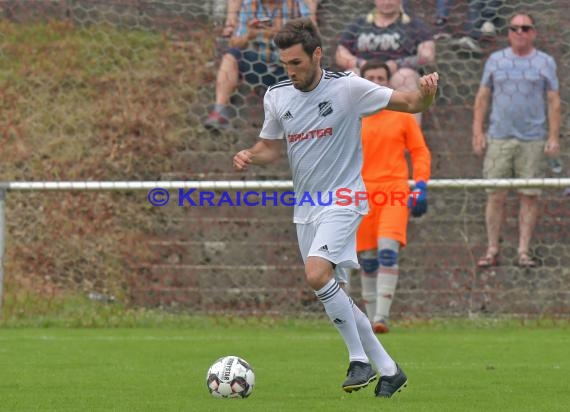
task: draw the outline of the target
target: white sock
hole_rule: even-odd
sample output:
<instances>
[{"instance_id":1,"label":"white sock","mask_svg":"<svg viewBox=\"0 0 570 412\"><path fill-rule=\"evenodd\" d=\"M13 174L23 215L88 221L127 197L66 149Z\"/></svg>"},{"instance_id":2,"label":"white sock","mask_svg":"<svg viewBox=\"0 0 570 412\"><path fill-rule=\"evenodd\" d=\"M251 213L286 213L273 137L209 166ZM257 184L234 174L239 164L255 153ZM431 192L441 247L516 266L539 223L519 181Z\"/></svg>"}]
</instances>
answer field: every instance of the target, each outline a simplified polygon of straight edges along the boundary
<instances>
[{"instance_id":1,"label":"white sock","mask_svg":"<svg viewBox=\"0 0 570 412\"><path fill-rule=\"evenodd\" d=\"M393 376L396 372L396 365L394 361L386 351L374 333L367 317L357 306L353 304L353 312L360 338L366 354L371 361L376 367L381 376Z\"/></svg>"},{"instance_id":2,"label":"white sock","mask_svg":"<svg viewBox=\"0 0 570 412\"><path fill-rule=\"evenodd\" d=\"M315 292L316 295L323 304L326 312L329 317L342 336L348 349L350 361L358 361L367 363L369 362L360 339L353 311L353 306L352 302L346 294L340 287L335 279L331 279L323 288Z\"/></svg>"},{"instance_id":3,"label":"white sock","mask_svg":"<svg viewBox=\"0 0 570 412\"><path fill-rule=\"evenodd\" d=\"M377 276L378 272L370 273L366 273L362 270L360 270L360 275L362 288L362 292L361 292L367 314L370 321L372 322L376 313L377 299L377 294L376 290L377 286Z\"/></svg>"},{"instance_id":4,"label":"white sock","mask_svg":"<svg viewBox=\"0 0 570 412\"><path fill-rule=\"evenodd\" d=\"M374 317L374 321L377 321L381 319L387 320L390 315L390 311L397 285L399 269L397 265L389 267L380 266L377 278L377 288L376 309L376 313Z\"/></svg>"}]
</instances>

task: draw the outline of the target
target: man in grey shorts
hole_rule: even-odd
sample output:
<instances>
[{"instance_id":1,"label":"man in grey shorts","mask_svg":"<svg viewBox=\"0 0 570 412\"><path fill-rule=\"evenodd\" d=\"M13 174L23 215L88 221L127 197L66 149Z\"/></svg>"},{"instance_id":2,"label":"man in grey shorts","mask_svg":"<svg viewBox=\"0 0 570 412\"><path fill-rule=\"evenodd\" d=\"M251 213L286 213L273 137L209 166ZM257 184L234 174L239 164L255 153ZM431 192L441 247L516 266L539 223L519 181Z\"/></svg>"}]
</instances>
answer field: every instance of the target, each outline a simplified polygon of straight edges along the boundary
<instances>
[{"instance_id":1,"label":"man in grey shorts","mask_svg":"<svg viewBox=\"0 0 570 412\"><path fill-rule=\"evenodd\" d=\"M541 178L544 155L555 156L559 154L560 104L559 84L556 72L556 63L551 56L534 48L533 43L537 35L533 17L525 13L514 14L510 21L508 37L510 46L492 54L486 63L478 92L475 99L473 122L473 151L480 156L485 154L483 170L484 179L508 178ZM529 253L529 245L537 219L540 189L519 189L520 198L518 264L522 267L535 267L537 263ZM490 267L498 264L500 230L504 215L507 190L487 190L486 222L488 245L486 254L477 261L478 267ZM486 135L483 130L485 116L492 98L489 127Z\"/></svg>"}]
</instances>

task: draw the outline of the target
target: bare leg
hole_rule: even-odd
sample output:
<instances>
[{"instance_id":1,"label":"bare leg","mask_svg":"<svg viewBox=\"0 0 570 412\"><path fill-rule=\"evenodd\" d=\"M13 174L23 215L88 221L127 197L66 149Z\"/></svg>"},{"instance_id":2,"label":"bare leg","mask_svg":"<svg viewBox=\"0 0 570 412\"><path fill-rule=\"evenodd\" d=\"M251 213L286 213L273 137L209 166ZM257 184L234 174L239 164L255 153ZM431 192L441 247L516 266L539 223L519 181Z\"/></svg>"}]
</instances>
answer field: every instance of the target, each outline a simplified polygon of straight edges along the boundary
<instances>
[{"instance_id":1,"label":"bare leg","mask_svg":"<svg viewBox=\"0 0 570 412\"><path fill-rule=\"evenodd\" d=\"M519 219L519 241L518 254L528 254L530 242L534 231L538 215L538 196L521 195L521 201Z\"/></svg>"},{"instance_id":2,"label":"bare leg","mask_svg":"<svg viewBox=\"0 0 570 412\"><path fill-rule=\"evenodd\" d=\"M227 105L238 84L239 78L238 63L234 56L226 52L223 57L218 71L216 85L216 104L223 105Z\"/></svg>"},{"instance_id":3,"label":"bare leg","mask_svg":"<svg viewBox=\"0 0 570 412\"><path fill-rule=\"evenodd\" d=\"M486 225L488 240L488 246L487 255L496 255L499 250L499 241L501 228L504 216L505 203L507 194L507 191L497 191L489 194L486 209Z\"/></svg>"}]
</instances>

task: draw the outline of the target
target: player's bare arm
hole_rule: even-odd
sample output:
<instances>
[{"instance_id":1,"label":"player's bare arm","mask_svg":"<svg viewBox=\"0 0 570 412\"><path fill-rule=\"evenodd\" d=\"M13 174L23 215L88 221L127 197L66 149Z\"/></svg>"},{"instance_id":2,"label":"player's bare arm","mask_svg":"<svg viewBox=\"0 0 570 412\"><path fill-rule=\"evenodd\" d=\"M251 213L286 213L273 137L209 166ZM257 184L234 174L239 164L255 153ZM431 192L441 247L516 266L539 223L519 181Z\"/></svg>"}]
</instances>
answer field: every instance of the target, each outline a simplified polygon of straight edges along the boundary
<instances>
[{"instance_id":1,"label":"player's bare arm","mask_svg":"<svg viewBox=\"0 0 570 412\"><path fill-rule=\"evenodd\" d=\"M420 78L418 84L418 90L414 91L399 91L395 90L392 95L386 109L410 113L419 113L424 111L433 103L438 85L438 73L434 72Z\"/></svg>"},{"instance_id":2,"label":"player's bare arm","mask_svg":"<svg viewBox=\"0 0 570 412\"><path fill-rule=\"evenodd\" d=\"M486 86L480 86L475 99L473 117L473 131L472 129L473 137L472 144L474 153L478 156L482 156L484 154L486 146L486 137L484 133L484 120L488 109L491 96L491 89Z\"/></svg>"},{"instance_id":3,"label":"player's bare arm","mask_svg":"<svg viewBox=\"0 0 570 412\"><path fill-rule=\"evenodd\" d=\"M233 165L236 170L241 171L247 170L249 165L264 165L272 162L279 158L282 152L283 146L283 140L259 139L255 145L248 149L242 150L235 155L233 159Z\"/></svg>"}]
</instances>

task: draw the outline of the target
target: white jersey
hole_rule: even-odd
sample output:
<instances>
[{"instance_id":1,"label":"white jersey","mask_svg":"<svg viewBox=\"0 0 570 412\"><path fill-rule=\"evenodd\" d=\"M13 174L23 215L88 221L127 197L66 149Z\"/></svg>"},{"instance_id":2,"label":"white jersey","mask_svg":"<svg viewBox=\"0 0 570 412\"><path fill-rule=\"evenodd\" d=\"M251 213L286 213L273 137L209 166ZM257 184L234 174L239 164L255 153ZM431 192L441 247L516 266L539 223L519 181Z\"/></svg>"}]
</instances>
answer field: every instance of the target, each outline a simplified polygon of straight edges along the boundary
<instances>
[{"instance_id":1,"label":"white jersey","mask_svg":"<svg viewBox=\"0 0 570 412\"><path fill-rule=\"evenodd\" d=\"M286 139L288 156L291 169L296 198L294 217L294 223L308 223L313 221L327 208L348 208L365 215L368 211L368 203L364 199L356 202L355 193L366 191L361 175L362 163L361 130L361 117L377 112L387 106L393 90L379 86L350 72L332 72L323 70L322 78L316 88L308 92L303 92L295 88L290 80L280 82L269 88L264 98L265 121L259 137L266 139Z\"/></svg>"}]
</instances>

